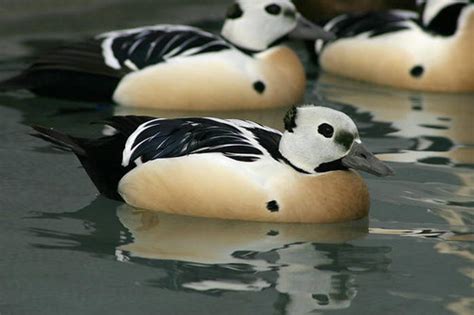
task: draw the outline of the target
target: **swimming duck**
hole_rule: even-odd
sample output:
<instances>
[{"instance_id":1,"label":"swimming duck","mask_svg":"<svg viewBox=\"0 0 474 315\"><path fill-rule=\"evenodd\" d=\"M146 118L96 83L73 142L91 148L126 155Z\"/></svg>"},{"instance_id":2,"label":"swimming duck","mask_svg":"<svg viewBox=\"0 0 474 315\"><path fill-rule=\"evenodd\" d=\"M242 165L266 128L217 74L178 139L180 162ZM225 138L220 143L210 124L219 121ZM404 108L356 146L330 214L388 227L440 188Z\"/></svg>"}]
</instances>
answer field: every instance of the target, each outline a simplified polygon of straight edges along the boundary
<instances>
[{"instance_id":1,"label":"swimming duck","mask_svg":"<svg viewBox=\"0 0 474 315\"><path fill-rule=\"evenodd\" d=\"M96 139L86 139L69 136L54 130L36 126L38 136L75 153L99 191L107 197L124 201L134 207L171 213L195 216L258 221L324 223L353 220L366 216L369 209L369 196L366 184L358 174L350 169L362 170L380 176L389 175L393 172L362 145L355 123L345 114L328 108L316 106L292 107L286 115L284 133L250 121L231 119L205 118L182 118L170 119L141 116L115 116L105 122L116 130L116 134Z\"/></svg>"},{"instance_id":2,"label":"swimming duck","mask_svg":"<svg viewBox=\"0 0 474 315\"><path fill-rule=\"evenodd\" d=\"M427 0L419 2L421 14L408 11L392 11L341 15L328 22L325 26L326 30L334 32L338 38L324 45L320 40L316 44L316 50L319 55L319 63L325 71L354 79L401 88L430 91L451 92L474 91L474 60L472 54L474 50L474 4L466 0Z\"/></svg>"},{"instance_id":3,"label":"swimming duck","mask_svg":"<svg viewBox=\"0 0 474 315\"><path fill-rule=\"evenodd\" d=\"M331 38L330 34L304 19L289 0L238 0L229 8L220 36L193 27L180 25L160 25L108 32L86 41L68 45L39 57L35 63L18 76L3 83L3 89L26 88L39 95L90 101L112 101L125 106L196 110L237 109L252 109L287 106L302 100L306 81L304 69L296 53L290 48L277 44L288 35L304 39Z\"/></svg>"}]
</instances>

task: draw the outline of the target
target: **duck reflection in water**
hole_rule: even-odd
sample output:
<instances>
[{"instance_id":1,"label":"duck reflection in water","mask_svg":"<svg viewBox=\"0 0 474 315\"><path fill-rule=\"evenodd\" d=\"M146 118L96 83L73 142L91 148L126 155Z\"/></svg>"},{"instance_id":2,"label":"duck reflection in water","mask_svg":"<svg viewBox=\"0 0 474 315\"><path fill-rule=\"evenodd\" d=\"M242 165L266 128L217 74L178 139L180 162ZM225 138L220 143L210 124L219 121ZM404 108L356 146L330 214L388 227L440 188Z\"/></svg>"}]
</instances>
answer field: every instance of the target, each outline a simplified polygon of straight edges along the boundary
<instances>
[{"instance_id":1,"label":"duck reflection in water","mask_svg":"<svg viewBox=\"0 0 474 315\"><path fill-rule=\"evenodd\" d=\"M472 209L474 177L470 169L474 162L474 129L471 121L474 114L473 93L454 94L432 93L423 93L379 87L339 78L323 73L313 91L313 96L329 106L346 112L358 122L359 129L369 145L379 151L386 152L378 155L381 159L405 164L399 170L399 178L386 183L379 183L371 187L373 196L391 202L392 196L397 195L396 206L404 205L419 206L446 221L452 228L462 232L471 232L470 227L474 219ZM403 172L403 168L413 172L413 177Z\"/></svg>"},{"instance_id":2,"label":"duck reflection in water","mask_svg":"<svg viewBox=\"0 0 474 315\"><path fill-rule=\"evenodd\" d=\"M307 224L279 224L233 221L178 216L134 209L100 197L90 205L76 212L55 214L40 214L39 218L52 219L61 219L57 224L59 231L55 231L33 228L32 232L44 240L37 247L76 250L89 252L99 256L114 257L118 261L144 265L160 269L166 273L165 278L151 279L145 283L151 286L179 291L191 291L209 295L220 295L226 292L276 290L279 294L274 306L293 314L321 310L349 308L357 293L356 281L359 274L386 271L391 261L389 257L390 247L382 246L358 246L346 243L365 237L368 231L368 220L336 224L321 225ZM64 219L80 220L84 225L85 231L74 234L70 232Z\"/></svg>"},{"instance_id":3,"label":"duck reflection in water","mask_svg":"<svg viewBox=\"0 0 474 315\"><path fill-rule=\"evenodd\" d=\"M286 311L292 314L301 314L315 310L348 308L356 295L355 278L352 271L369 272L386 269L391 261L387 256L391 249L387 247L361 247L350 245L344 242L364 237L368 231L366 220L341 224L322 225L300 224L282 224L230 221L178 216L134 209L124 204L116 211L119 219L132 235L134 241L118 247L117 259L122 260L133 261L138 258L178 261L178 269L168 274L177 289L195 290L209 294L218 294L224 291L260 291L274 287L284 298ZM165 282L160 280L154 284L160 286Z\"/></svg>"},{"instance_id":4,"label":"duck reflection in water","mask_svg":"<svg viewBox=\"0 0 474 315\"><path fill-rule=\"evenodd\" d=\"M356 108L356 113L350 114L360 123L367 124L380 129L374 130L377 138L384 136L384 142L385 152L393 152L380 155L381 159L397 162L409 163L414 162L420 162L428 164L455 165L474 164L474 150L472 146L472 140L474 136L474 129L472 125L472 118L474 114L473 93L455 94L431 93L423 93L378 87L358 82L342 79L326 74L322 74L313 92L314 97L318 98L323 94L323 102L338 108L337 104L347 107ZM405 146L399 140L405 140Z\"/></svg>"}]
</instances>

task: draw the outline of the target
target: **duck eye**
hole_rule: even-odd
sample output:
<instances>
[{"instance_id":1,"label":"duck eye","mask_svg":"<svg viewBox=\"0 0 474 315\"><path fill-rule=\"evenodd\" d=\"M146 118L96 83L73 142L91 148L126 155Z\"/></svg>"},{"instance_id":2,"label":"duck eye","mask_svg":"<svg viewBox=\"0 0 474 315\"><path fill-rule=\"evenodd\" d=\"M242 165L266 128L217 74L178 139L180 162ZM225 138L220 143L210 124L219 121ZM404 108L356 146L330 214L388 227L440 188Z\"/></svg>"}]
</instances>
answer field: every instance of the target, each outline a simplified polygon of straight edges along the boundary
<instances>
[{"instance_id":1,"label":"duck eye","mask_svg":"<svg viewBox=\"0 0 474 315\"><path fill-rule=\"evenodd\" d=\"M318 132L322 135L327 138L331 138L333 136L334 132L334 128L330 125L326 123L322 123L324 124L319 125L318 130Z\"/></svg>"},{"instance_id":2,"label":"duck eye","mask_svg":"<svg viewBox=\"0 0 474 315\"><path fill-rule=\"evenodd\" d=\"M276 15L280 14L281 10L282 10L280 6L276 4L270 4L265 7L265 11L270 14L272 15Z\"/></svg>"}]
</instances>

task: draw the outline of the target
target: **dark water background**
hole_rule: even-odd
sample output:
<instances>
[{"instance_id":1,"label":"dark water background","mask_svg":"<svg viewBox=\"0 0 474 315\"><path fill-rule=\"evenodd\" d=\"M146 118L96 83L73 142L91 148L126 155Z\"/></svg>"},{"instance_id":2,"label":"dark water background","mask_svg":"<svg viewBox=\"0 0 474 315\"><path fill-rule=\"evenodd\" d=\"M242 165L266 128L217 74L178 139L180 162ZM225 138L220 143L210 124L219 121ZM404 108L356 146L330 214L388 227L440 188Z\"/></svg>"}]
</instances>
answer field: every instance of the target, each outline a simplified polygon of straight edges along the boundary
<instances>
[{"instance_id":1,"label":"dark water background","mask_svg":"<svg viewBox=\"0 0 474 315\"><path fill-rule=\"evenodd\" d=\"M339 225L286 225L209 220L166 215L133 210L122 204L100 197L75 158L69 154L57 151L30 135L30 124L41 124L84 136L98 135L102 127L88 123L115 114L144 114L171 117L188 113L113 108L104 104L73 103L36 97L23 91L0 95L0 314L260 314L472 314L474 307L474 255L472 238L474 215L474 94L439 94L401 91L352 82L322 74L316 83L317 71L302 45L295 44L309 73L306 101L325 105L344 111L355 120L367 145L396 170L397 176L383 179L366 176L372 196L370 220ZM61 42L113 29L160 23L183 23L197 25L217 31L227 1L141 1L108 0L30 1L0 0L0 78L6 78L25 66L32 56ZM281 129L285 108L257 112L204 113L208 115L251 119Z\"/></svg>"}]
</instances>

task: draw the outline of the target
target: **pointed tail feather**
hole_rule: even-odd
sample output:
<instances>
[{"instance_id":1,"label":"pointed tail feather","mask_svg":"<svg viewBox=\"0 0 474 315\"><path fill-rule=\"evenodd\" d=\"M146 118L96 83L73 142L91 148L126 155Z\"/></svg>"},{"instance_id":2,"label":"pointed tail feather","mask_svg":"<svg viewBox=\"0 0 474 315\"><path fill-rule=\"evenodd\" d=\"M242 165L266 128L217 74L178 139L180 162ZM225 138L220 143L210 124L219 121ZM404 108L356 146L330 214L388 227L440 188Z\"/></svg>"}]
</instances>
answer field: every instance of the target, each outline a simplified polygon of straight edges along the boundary
<instances>
[{"instance_id":1,"label":"pointed tail feather","mask_svg":"<svg viewBox=\"0 0 474 315\"><path fill-rule=\"evenodd\" d=\"M39 133L31 135L51 143L61 149L74 152L77 156L87 156L86 150L79 145L78 141L74 138L63 133L57 131L52 128L48 128L36 125L32 126L32 128Z\"/></svg>"},{"instance_id":2,"label":"pointed tail feather","mask_svg":"<svg viewBox=\"0 0 474 315\"><path fill-rule=\"evenodd\" d=\"M123 200L117 191L119 180L131 169L122 167L121 163L122 151L125 145L126 137L121 134L94 139L88 139L73 137L50 128L38 126L31 126L39 134L31 134L34 136L49 142L63 150L72 151L78 158L89 176L99 191L107 197L116 200Z\"/></svg>"}]
</instances>

